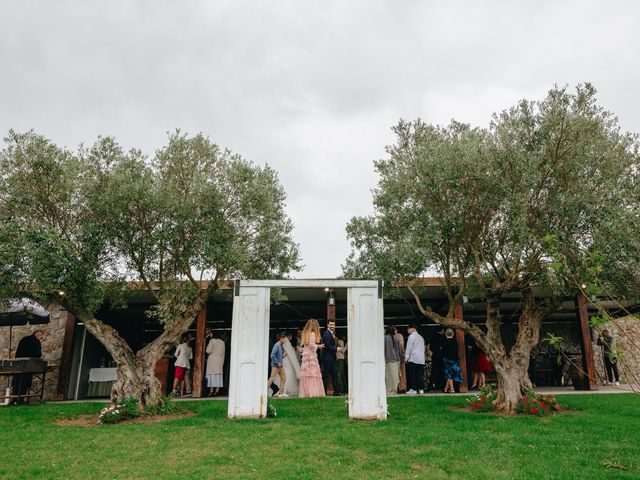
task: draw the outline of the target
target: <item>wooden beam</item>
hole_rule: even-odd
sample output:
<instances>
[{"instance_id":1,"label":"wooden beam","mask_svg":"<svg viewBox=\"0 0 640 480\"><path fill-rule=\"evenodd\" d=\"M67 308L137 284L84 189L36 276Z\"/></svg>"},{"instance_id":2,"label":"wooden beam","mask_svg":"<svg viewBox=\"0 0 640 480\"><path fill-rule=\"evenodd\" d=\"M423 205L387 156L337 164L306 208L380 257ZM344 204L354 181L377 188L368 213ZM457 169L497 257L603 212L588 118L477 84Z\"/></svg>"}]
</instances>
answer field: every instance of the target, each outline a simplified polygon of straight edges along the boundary
<instances>
[{"instance_id":1,"label":"wooden beam","mask_svg":"<svg viewBox=\"0 0 640 480\"><path fill-rule=\"evenodd\" d=\"M575 301L577 317L581 333L581 337L583 364L583 369L587 376L587 380L584 387L588 390L597 390L598 388L592 339L589 324L589 318L586 298L581 291L577 296Z\"/></svg>"},{"instance_id":2,"label":"wooden beam","mask_svg":"<svg viewBox=\"0 0 640 480\"><path fill-rule=\"evenodd\" d=\"M313 279L267 280L243 280L240 280L240 287L270 287L293 288L378 288L378 280L353 280L331 279Z\"/></svg>"},{"instance_id":3,"label":"wooden beam","mask_svg":"<svg viewBox=\"0 0 640 480\"><path fill-rule=\"evenodd\" d=\"M65 400L69 387L72 367L73 353L73 343L76 321L75 316L69 312L67 312L61 358L59 369L58 387L57 390L58 394L64 395Z\"/></svg>"},{"instance_id":4,"label":"wooden beam","mask_svg":"<svg viewBox=\"0 0 640 480\"><path fill-rule=\"evenodd\" d=\"M464 331L457 328L455 331L458 348L458 355L460 366L462 373L463 382L459 386L459 390L462 394L468 392L467 375L466 350ZM463 320L463 314L462 305L457 304L455 310L455 318Z\"/></svg>"},{"instance_id":5,"label":"wooden beam","mask_svg":"<svg viewBox=\"0 0 640 480\"><path fill-rule=\"evenodd\" d=\"M197 318L196 335L196 340L194 356L194 367L193 376L192 397L194 398L202 398L202 386L204 374L204 361L205 339L206 313L207 309L206 306L200 311Z\"/></svg>"}]
</instances>

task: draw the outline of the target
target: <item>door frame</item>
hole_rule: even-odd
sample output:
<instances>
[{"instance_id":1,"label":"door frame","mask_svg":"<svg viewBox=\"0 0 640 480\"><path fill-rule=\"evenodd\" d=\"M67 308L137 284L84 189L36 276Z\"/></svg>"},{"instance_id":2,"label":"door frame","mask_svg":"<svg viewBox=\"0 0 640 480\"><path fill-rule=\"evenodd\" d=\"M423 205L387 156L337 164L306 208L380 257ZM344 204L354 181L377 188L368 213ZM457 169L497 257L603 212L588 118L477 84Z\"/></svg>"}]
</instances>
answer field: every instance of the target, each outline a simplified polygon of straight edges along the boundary
<instances>
[{"instance_id":1,"label":"door frame","mask_svg":"<svg viewBox=\"0 0 640 480\"><path fill-rule=\"evenodd\" d=\"M260 418L266 416L269 347L270 297L270 288L343 288L347 290L348 305L347 312L349 387L348 397L349 417L359 419L377 419L382 420L387 418L387 402L384 378L384 345L383 282L375 280L326 280L235 280L234 285L228 414L229 418Z\"/></svg>"}]
</instances>

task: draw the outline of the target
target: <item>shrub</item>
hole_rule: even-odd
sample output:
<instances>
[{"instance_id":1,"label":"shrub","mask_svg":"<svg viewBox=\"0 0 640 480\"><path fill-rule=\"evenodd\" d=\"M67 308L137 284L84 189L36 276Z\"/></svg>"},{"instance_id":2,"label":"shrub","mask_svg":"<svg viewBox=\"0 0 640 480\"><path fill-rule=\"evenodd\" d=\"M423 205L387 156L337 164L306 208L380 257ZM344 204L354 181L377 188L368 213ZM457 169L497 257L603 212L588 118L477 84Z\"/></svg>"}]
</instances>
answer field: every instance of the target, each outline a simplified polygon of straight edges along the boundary
<instances>
[{"instance_id":1,"label":"shrub","mask_svg":"<svg viewBox=\"0 0 640 480\"><path fill-rule=\"evenodd\" d=\"M522 398L518 402L516 408L516 412L520 414L524 414L540 416L545 416L557 413L560 409L555 397L548 395L539 395L531 390L527 390Z\"/></svg>"},{"instance_id":2,"label":"shrub","mask_svg":"<svg viewBox=\"0 0 640 480\"><path fill-rule=\"evenodd\" d=\"M267 417L271 418L275 418L277 415L277 411L271 400L271 398L267 398L267 409L266 413Z\"/></svg>"},{"instance_id":3,"label":"shrub","mask_svg":"<svg viewBox=\"0 0 640 480\"><path fill-rule=\"evenodd\" d=\"M481 388L479 393L467 399L467 404L468 408L474 411L479 412L492 412L496 410L494 402L496 398L497 394L490 386L486 386Z\"/></svg>"},{"instance_id":4,"label":"shrub","mask_svg":"<svg viewBox=\"0 0 640 480\"><path fill-rule=\"evenodd\" d=\"M122 402L117 404L111 404L101 410L98 420L98 423L103 424L110 424L119 422L130 419L139 417L139 413L137 408L138 404L137 399L131 397L126 399Z\"/></svg>"},{"instance_id":5,"label":"shrub","mask_svg":"<svg viewBox=\"0 0 640 480\"><path fill-rule=\"evenodd\" d=\"M147 415L170 415L176 413L181 413L182 409L174 402L172 401L171 397L165 397L162 397L158 405L152 405L147 408L144 413Z\"/></svg>"}]
</instances>

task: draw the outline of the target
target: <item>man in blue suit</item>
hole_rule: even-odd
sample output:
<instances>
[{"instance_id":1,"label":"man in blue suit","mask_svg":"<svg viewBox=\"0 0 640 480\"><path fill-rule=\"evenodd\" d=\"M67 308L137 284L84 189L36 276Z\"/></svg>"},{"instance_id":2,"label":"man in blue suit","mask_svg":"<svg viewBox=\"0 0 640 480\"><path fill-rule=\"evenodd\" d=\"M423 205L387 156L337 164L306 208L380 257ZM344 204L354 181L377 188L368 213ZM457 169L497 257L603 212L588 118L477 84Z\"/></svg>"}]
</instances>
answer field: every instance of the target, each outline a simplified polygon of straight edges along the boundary
<instances>
[{"instance_id":1,"label":"man in blue suit","mask_svg":"<svg viewBox=\"0 0 640 480\"><path fill-rule=\"evenodd\" d=\"M328 320L327 327L322 337L324 347L323 354L323 385L326 381L328 376L331 375L334 394L334 396L339 396L340 394L338 378L338 374L336 354L337 350L335 332L336 325L334 320Z\"/></svg>"}]
</instances>

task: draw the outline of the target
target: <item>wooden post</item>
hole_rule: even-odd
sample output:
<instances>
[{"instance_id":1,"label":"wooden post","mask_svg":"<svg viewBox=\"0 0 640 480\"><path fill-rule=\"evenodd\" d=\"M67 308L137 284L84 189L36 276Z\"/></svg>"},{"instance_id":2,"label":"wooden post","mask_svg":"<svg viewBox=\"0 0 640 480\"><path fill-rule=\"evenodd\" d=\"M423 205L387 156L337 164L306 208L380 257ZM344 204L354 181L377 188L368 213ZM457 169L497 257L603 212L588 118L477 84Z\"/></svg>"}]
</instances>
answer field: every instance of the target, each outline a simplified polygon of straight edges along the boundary
<instances>
[{"instance_id":1,"label":"wooden post","mask_svg":"<svg viewBox=\"0 0 640 480\"><path fill-rule=\"evenodd\" d=\"M202 388L204 368L205 331L206 321L206 305L200 312L197 317L196 336L196 340L194 356L194 366L193 377L192 396L194 398L202 398Z\"/></svg>"},{"instance_id":2,"label":"wooden post","mask_svg":"<svg viewBox=\"0 0 640 480\"><path fill-rule=\"evenodd\" d=\"M326 302L327 302L327 327L330 320L335 322L336 318L336 314L335 297L333 297L334 299L333 305L329 304L332 297L333 291L329 291ZM334 391L333 390L333 385L331 375L327 376L327 381L325 385L325 390L327 395L333 395ZM321 367L324 368L324 366Z\"/></svg>"},{"instance_id":3,"label":"wooden post","mask_svg":"<svg viewBox=\"0 0 640 480\"><path fill-rule=\"evenodd\" d=\"M583 293L579 292L575 300L577 313L577 318L580 326L583 357L583 368L587 376L587 381L585 385L587 390L597 390L598 388L592 339L589 324L589 318L586 299Z\"/></svg>"},{"instance_id":4,"label":"wooden post","mask_svg":"<svg viewBox=\"0 0 640 480\"><path fill-rule=\"evenodd\" d=\"M458 354L460 365L462 372L463 383L459 384L459 390L462 394L468 392L467 375L466 350L464 330L456 329L456 338L458 346ZM463 314L462 305L458 304L455 309L455 318L462 320L463 318Z\"/></svg>"},{"instance_id":5,"label":"wooden post","mask_svg":"<svg viewBox=\"0 0 640 480\"><path fill-rule=\"evenodd\" d=\"M68 391L72 367L73 353L73 343L76 321L75 316L69 312L67 312L61 358L59 370L58 384L57 393L63 395L65 400Z\"/></svg>"}]
</instances>

